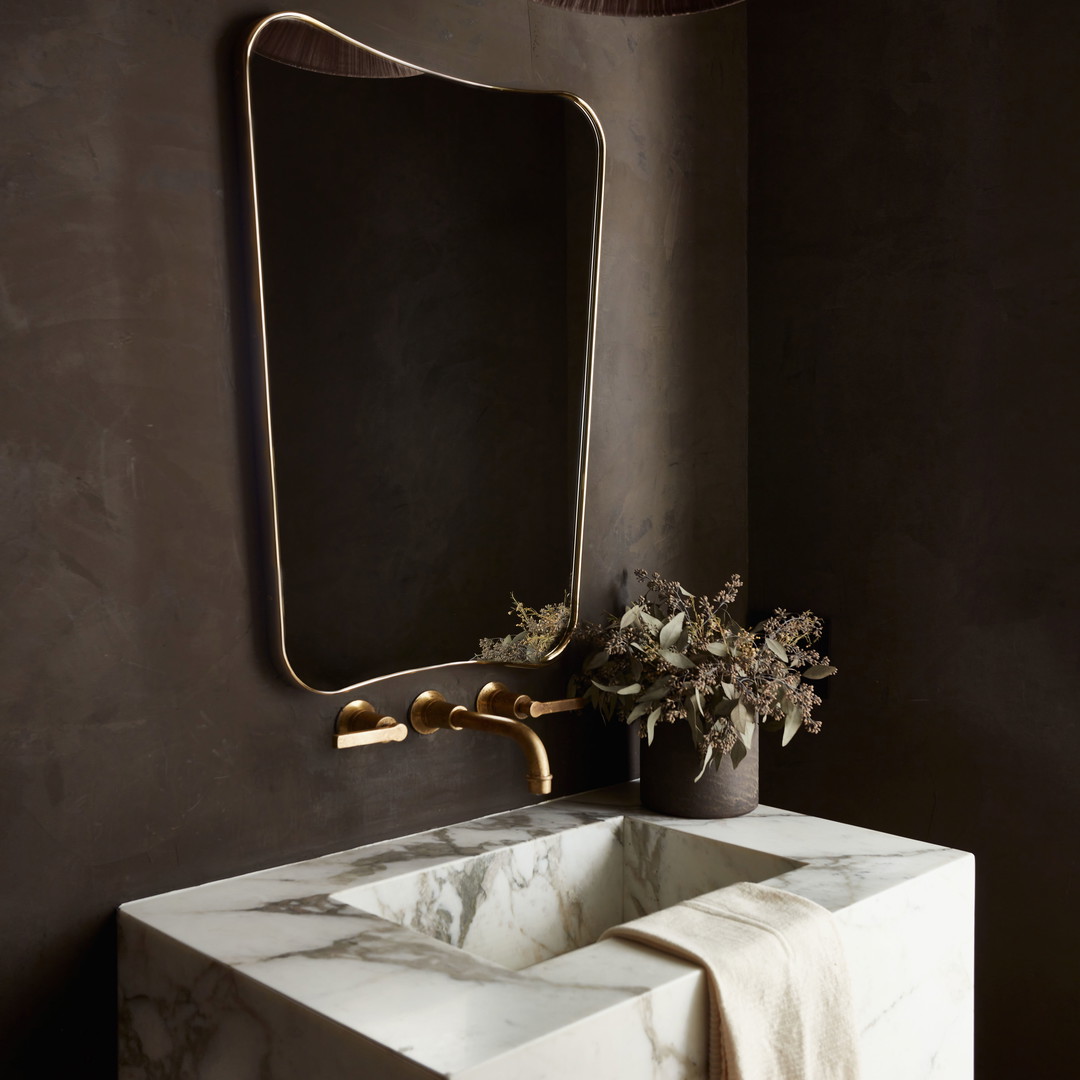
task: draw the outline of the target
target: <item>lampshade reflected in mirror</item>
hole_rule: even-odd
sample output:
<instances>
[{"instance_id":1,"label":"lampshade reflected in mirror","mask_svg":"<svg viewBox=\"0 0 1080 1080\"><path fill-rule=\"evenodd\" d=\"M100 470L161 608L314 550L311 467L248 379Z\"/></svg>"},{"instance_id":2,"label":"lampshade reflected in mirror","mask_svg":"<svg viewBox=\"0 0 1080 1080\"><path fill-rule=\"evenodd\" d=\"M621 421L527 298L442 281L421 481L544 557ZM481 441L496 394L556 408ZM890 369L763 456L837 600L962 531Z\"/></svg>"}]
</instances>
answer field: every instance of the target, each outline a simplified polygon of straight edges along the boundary
<instances>
[{"instance_id":1,"label":"lampshade reflected in mirror","mask_svg":"<svg viewBox=\"0 0 1080 1080\"><path fill-rule=\"evenodd\" d=\"M359 48L344 37L323 31L311 23L293 18L283 17L266 23L251 50L253 54L311 72L355 78L393 78L420 75L420 71L385 58L372 51Z\"/></svg>"},{"instance_id":2,"label":"lampshade reflected in mirror","mask_svg":"<svg viewBox=\"0 0 1080 1080\"><path fill-rule=\"evenodd\" d=\"M654 17L691 14L719 9L743 2L743 0L532 0L532 2L547 6L585 13L624 17Z\"/></svg>"}]
</instances>

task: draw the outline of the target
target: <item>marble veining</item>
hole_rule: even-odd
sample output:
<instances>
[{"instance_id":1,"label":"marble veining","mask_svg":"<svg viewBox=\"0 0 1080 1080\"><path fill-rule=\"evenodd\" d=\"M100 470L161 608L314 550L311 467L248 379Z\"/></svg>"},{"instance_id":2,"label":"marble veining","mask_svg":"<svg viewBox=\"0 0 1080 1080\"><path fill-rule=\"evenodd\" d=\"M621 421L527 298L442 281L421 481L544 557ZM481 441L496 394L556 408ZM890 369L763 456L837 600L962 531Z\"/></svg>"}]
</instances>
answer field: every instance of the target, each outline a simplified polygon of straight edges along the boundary
<instances>
[{"instance_id":1,"label":"marble veining","mask_svg":"<svg viewBox=\"0 0 1080 1080\"><path fill-rule=\"evenodd\" d=\"M579 826L420 871L336 893L330 898L421 932L517 971L592 943L609 927L738 881L759 881L798 867L798 863L748 849L732 847L712 837L682 833L658 824L623 816Z\"/></svg>"},{"instance_id":2,"label":"marble veining","mask_svg":"<svg viewBox=\"0 0 1080 1080\"><path fill-rule=\"evenodd\" d=\"M361 1075L489 1080L548 1076L664 1080L704 1077L706 996L701 969L630 942L596 939L607 927L740 880L758 880L807 896L834 912L852 971L864 1074L878 1080L971 1077L973 859L962 852L765 807L737 820L691 821L654 815L638 807L633 783L126 904L121 910L121 1077L245 1075L243 1061L258 1061L274 1078Z\"/></svg>"}]
</instances>

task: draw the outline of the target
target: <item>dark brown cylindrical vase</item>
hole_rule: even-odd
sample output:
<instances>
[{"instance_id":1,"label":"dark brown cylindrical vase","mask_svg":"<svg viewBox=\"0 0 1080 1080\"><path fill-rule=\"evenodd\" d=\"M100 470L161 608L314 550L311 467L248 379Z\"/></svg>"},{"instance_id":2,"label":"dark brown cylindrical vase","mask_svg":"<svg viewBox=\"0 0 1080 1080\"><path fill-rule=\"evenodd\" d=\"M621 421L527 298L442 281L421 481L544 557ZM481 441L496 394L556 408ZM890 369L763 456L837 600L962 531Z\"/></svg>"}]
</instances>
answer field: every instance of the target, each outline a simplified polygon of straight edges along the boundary
<instances>
[{"instance_id":1,"label":"dark brown cylindrical vase","mask_svg":"<svg viewBox=\"0 0 1080 1080\"><path fill-rule=\"evenodd\" d=\"M700 756L687 723L657 724L651 747L643 738L641 745L641 772L640 797L643 807L658 813L687 818L719 818L742 816L758 806L758 787L759 739L755 738L752 749L735 770L728 755L724 757L716 769L711 762L699 781L693 782L700 769Z\"/></svg>"}]
</instances>

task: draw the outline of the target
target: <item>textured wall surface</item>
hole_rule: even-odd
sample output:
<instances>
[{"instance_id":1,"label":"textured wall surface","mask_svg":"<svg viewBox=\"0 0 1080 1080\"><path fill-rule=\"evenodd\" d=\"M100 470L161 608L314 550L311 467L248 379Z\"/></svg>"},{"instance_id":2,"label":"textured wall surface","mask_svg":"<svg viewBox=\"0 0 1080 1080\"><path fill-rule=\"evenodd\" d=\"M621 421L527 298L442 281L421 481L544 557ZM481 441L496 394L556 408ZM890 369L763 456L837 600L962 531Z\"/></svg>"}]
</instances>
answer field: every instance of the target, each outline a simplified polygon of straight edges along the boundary
<instances>
[{"instance_id":1,"label":"textured wall surface","mask_svg":"<svg viewBox=\"0 0 1080 1080\"><path fill-rule=\"evenodd\" d=\"M271 670L259 597L240 198L237 179L234 74L239 40L263 10L236 0L6 0L0 22L4 148L0 395L0 846L4 878L0 940L0 1071L6 1076L113 1075L113 909L121 901L527 803L519 751L506 740L447 734L349 754L330 749L331 719L345 699L319 698L291 688ZM685 19L631 22L574 15L511 0L332 0L309 13L416 63L486 82L574 91L594 105L608 136L609 157L584 601L592 615L612 604L627 568L656 565L706 586L745 562L744 19L742 7ZM560 794L627 776L627 739L580 718L553 717L544 726ZM461 667L422 680L403 678L371 688L366 696L397 716L426 684L466 700L486 678ZM525 691L562 693L565 671L513 677Z\"/></svg>"},{"instance_id":2,"label":"textured wall surface","mask_svg":"<svg viewBox=\"0 0 1080 1080\"><path fill-rule=\"evenodd\" d=\"M756 0L749 8L750 103L751 515L753 603L810 607L830 617L832 657L840 667L821 713L826 728L817 739L802 737L763 760L763 799L787 807L970 850L977 855L977 1063L982 1078L1055 1075L1058 1062L1073 1059L1074 960L1080 951L1074 898L1080 866L1076 838L1080 736L1073 685L1080 592L1080 502L1076 499L1080 389L1080 144L1075 137L1080 95L1075 43L1080 37L1080 11L1069 3L961 2L942 5L893 0Z\"/></svg>"}]
</instances>

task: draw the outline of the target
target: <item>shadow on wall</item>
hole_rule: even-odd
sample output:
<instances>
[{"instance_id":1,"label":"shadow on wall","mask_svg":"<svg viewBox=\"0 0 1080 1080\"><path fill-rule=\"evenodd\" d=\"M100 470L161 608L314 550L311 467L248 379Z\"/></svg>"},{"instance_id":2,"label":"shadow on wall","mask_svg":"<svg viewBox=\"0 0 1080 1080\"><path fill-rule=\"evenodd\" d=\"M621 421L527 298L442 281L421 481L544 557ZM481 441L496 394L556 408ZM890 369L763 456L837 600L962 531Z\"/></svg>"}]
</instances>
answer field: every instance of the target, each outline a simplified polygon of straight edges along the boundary
<instances>
[{"instance_id":1,"label":"shadow on wall","mask_svg":"<svg viewBox=\"0 0 1080 1080\"><path fill-rule=\"evenodd\" d=\"M982 1078L1053 1074L1071 1056L1071 970L1059 959L1080 949L1070 905L1057 903L1080 873L1078 849L1046 823L1077 817L1080 734L1073 711L1073 643L1080 602L1080 504L1075 498L1080 390L1080 285L1076 276L1080 145L1068 138L1077 99L1073 48L1080 21L1076 5L1051 2L1034 22L1018 5L804 4L786 0L763 0L750 6L751 198L751 469L752 601L764 607L779 599L830 617L833 658L838 666L820 736L763 751L763 799L786 807L973 851L978 861L977 1073Z\"/></svg>"}]
</instances>

